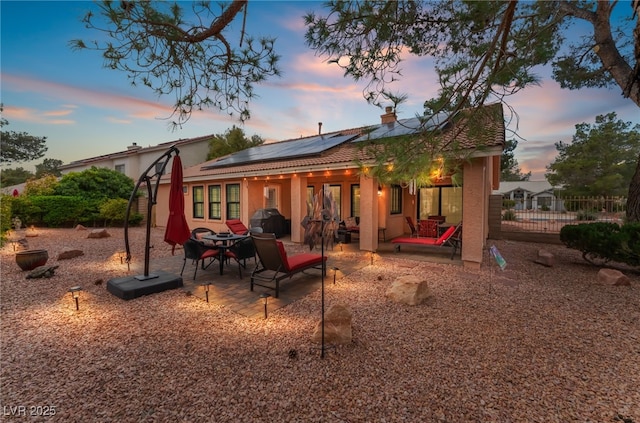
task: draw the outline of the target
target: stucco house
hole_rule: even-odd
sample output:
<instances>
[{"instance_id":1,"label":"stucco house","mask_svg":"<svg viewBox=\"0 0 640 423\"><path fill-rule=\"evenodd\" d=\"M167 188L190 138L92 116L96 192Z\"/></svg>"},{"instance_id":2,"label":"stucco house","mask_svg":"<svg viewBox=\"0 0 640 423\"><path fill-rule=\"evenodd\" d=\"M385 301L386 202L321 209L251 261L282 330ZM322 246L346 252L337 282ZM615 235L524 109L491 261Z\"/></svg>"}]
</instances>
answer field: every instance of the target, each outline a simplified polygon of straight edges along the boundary
<instances>
[{"instance_id":1,"label":"stucco house","mask_svg":"<svg viewBox=\"0 0 640 423\"><path fill-rule=\"evenodd\" d=\"M146 147L141 146L134 142L124 151L73 161L58 168L63 175L72 172L80 172L93 167L106 168L118 171L137 181L150 165L170 147L174 145L179 148L183 166L192 166L203 162L209 151L208 141L215 136L213 134L194 138L177 140ZM171 169L170 164L165 169Z\"/></svg>"},{"instance_id":2,"label":"stucco house","mask_svg":"<svg viewBox=\"0 0 640 423\"><path fill-rule=\"evenodd\" d=\"M215 136L213 134L194 138L177 140L158 144L153 146L143 147L134 142L124 151L73 161L58 168L63 175L73 172L81 172L92 167L112 169L124 174L137 182L147 169L165 152L172 146L179 148L181 159L184 166L192 166L202 162L209 152L209 140ZM146 191L142 189L133 209L146 216L148 200ZM149 176L161 170L162 163L158 163L150 172ZM155 207L151 218L153 226L156 224ZM165 168L165 172L170 171L171 159Z\"/></svg>"},{"instance_id":3,"label":"stucco house","mask_svg":"<svg viewBox=\"0 0 640 423\"><path fill-rule=\"evenodd\" d=\"M304 231L301 223L307 214L307 205L315 194L324 188L331 191L338 207L340 218L357 217L359 221L359 236L353 240L362 251L377 251L382 227L387 240L410 232L404 216L410 216L415 219L432 215L445 216L447 222L454 224L464 220L461 256L465 266L479 267L483 259L483 250L488 233L488 198L499 183L499 164L505 140L504 118L501 104L489 106L496 110L493 121L486 124L475 138L469 137L469 131L455 131L451 128L442 129L442 138L456 134L456 142L470 153L462 163L463 175L463 186L453 186L451 178L445 175L428 188L413 189L408 183L388 186L360 171L355 162L367 163L368 158L360 147L361 142L395 137L409 133L420 125L417 118L398 120L389 107L381 117L381 123L364 128L351 129L307 137L262 145L193 166L184 166L183 174L186 218L190 227L207 227L216 231L227 230L225 222L229 219L240 218L248 227L253 213L264 208L276 208L290 224L290 235L293 242L303 242ZM156 209L158 225L167 221L170 177L164 175L159 186Z\"/></svg>"},{"instance_id":4,"label":"stucco house","mask_svg":"<svg viewBox=\"0 0 640 423\"><path fill-rule=\"evenodd\" d=\"M499 188L493 192L502 196L505 199L516 201L515 202L514 210L535 210L564 211L564 202L555 195L557 188L552 186L548 181L506 181L500 182Z\"/></svg>"}]
</instances>

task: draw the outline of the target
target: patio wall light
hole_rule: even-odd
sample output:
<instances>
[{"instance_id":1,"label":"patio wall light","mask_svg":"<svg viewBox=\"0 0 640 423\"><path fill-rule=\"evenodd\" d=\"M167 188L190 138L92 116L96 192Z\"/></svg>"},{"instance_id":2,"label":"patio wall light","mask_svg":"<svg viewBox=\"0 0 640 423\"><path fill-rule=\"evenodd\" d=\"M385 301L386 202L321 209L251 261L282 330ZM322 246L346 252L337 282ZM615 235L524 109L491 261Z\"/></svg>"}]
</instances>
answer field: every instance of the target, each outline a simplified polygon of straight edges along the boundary
<instances>
[{"instance_id":1,"label":"patio wall light","mask_svg":"<svg viewBox=\"0 0 640 423\"><path fill-rule=\"evenodd\" d=\"M76 310L79 310L79 299L80 291L83 289L79 286L74 286L69 289L69 291L71 294L75 302Z\"/></svg>"}]
</instances>

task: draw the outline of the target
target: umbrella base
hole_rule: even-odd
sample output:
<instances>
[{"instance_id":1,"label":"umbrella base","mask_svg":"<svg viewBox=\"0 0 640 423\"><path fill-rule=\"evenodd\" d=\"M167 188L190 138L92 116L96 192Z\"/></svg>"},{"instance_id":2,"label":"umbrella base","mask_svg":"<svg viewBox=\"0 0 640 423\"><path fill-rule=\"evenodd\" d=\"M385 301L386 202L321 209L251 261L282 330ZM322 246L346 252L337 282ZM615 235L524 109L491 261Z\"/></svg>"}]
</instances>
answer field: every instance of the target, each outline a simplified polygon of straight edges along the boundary
<instances>
[{"instance_id":1,"label":"umbrella base","mask_svg":"<svg viewBox=\"0 0 640 423\"><path fill-rule=\"evenodd\" d=\"M132 276L110 279L107 284L107 290L114 295L122 299L127 300L133 299L142 296L182 287L183 283L182 277L161 270L155 272L147 277Z\"/></svg>"}]
</instances>

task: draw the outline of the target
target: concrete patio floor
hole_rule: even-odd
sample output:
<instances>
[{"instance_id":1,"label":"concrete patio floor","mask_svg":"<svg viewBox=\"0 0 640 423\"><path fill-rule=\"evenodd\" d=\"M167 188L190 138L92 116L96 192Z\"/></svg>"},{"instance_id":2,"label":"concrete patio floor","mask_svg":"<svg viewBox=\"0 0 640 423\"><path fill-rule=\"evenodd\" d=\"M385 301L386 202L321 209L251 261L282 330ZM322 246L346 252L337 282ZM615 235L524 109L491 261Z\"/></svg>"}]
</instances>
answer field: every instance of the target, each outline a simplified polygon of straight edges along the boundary
<instances>
[{"instance_id":1,"label":"concrete patio floor","mask_svg":"<svg viewBox=\"0 0 640 423\"><path fill-rule=\"evenodd\" d=\"M279 298L274 297L276 291L255 285L254 291L250 291L250 276L256 265L250 258L246 263L246 269L242 268L242 279L239 275L237 262L225 263L223 274L219 275L219 263L215 260L207 269L198 268L195 280L193 276L195 267L191 260L187 260L182 277L184 285L182 289L189 294L205 300L206 296L204 284L209 284L209 302L224 306L237 313L250 318L264 318L264 304L260 294L265 293L272 295L268 299L268 312L278 309L292 303L322 287L321 271L313 269L297 274L290 279L281 280ZM342 277L371 264L371 253L358 250L357 240L349 244L336 244L333 249L326 249L324 254L328 257L325 284L333 284L334 276L338 282ZM403 246L401 253L394 252L394 244L382 241L374 255L374 261L382 260L386 257L390 256L413 260L462 265L459 255L451 261L449 248L440 252L417 247ZM183 250L177 248L175 256L150 261L150 272L161 270L179 275L184 262ZM286 237L281 238L289 254L308 250L305 246L293 243ZM138 269L131 270L142 273L142 268ZM319 248L312 251L320 253Z\"/></svg>"}]
</instances>

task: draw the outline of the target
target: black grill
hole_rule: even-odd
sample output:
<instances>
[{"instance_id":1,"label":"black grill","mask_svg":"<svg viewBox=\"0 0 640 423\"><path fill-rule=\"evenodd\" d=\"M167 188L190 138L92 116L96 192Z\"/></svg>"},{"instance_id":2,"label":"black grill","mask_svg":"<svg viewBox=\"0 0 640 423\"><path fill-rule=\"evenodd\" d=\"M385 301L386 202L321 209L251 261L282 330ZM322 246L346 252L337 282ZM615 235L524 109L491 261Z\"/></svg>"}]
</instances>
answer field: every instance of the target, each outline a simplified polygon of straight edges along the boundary
<instances>
[{"instance_id":1,"label":"black grill","mask_svg":"<svg viewBox=\"0 0 640 423\"><path fill-rule=\"evenodd\" d=\"M250 220L250 227L261 227L265 233L274 233L277 239L285 234L285 218L276 208L266 208L262 209L258 209L253 215Z\"/></svg>"}]
</instances>

